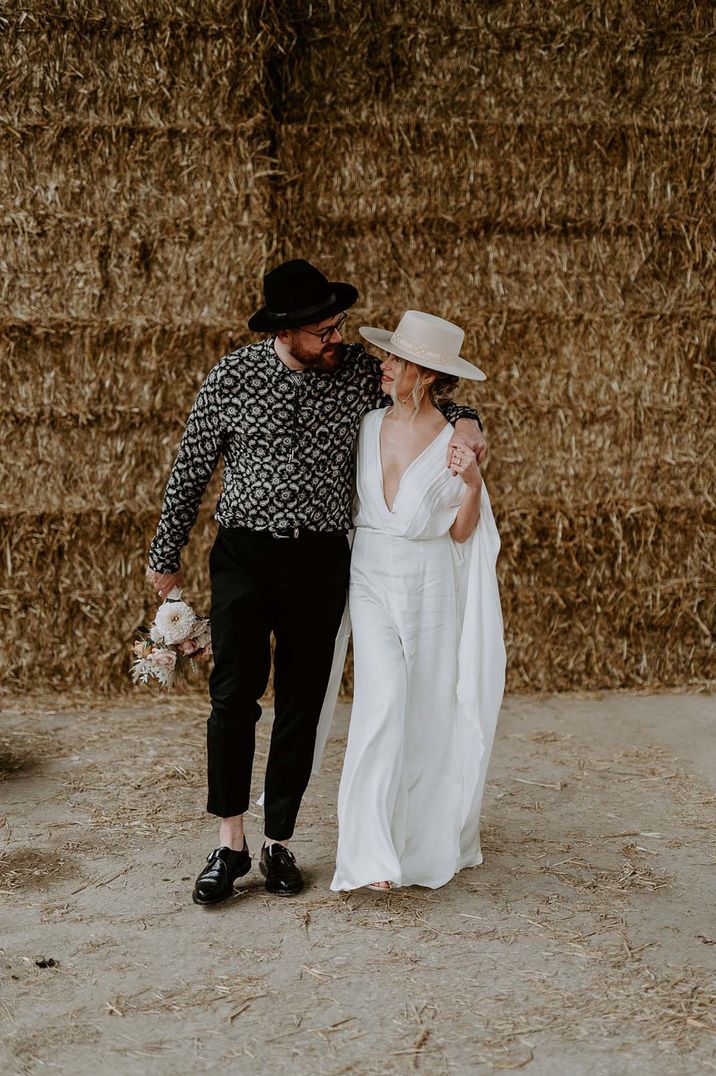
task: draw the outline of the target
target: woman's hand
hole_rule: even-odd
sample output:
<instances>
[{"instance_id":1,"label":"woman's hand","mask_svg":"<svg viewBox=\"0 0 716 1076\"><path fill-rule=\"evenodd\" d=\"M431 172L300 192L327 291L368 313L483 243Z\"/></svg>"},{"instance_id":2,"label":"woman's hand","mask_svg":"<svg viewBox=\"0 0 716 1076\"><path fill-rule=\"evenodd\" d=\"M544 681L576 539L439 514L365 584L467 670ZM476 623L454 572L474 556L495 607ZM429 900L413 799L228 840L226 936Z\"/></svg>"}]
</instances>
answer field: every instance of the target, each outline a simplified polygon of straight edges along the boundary
<instances>
[{"instance_id":1,"label":"woman's hand","mask_svg":"<svg viewBox=\"0 0 716 1076\"><path fill-rule=\"evenodd\" d=\"M182 569L180 567L175 573L159 573L147 567L146 577L150 583L155 589L160 598L165 599L170 592L176 587L183 588L184 584L184 578Z\"/></svg>"},{"instance_id":2,"label":"woman's hand","mask_svg":"<svg viewBox=\"0 0 716 1076\"><path fill-rule=\"evenodd\" d=\"M461 442L466 444L470 450L474 452L479 466L484 462L487 450L487 443L478 423L473 419L462 418L457 420L454 427L454 433L448 446L448 456L454 444Z\"/></svg>"},{"instance_id":3,"label":"woman's hand","mask_svg":"<svg viewBox=\"0 0 716 1076\"><path fill-rule=\"evenodd\" d=\"M476 454L467 443L461 440L454 440L451 444L449 467L454 473L459 474L464 483L469 487L476 490L480 490L482 483L482 477L477 462Z\"/></svg>"}]
</instances>

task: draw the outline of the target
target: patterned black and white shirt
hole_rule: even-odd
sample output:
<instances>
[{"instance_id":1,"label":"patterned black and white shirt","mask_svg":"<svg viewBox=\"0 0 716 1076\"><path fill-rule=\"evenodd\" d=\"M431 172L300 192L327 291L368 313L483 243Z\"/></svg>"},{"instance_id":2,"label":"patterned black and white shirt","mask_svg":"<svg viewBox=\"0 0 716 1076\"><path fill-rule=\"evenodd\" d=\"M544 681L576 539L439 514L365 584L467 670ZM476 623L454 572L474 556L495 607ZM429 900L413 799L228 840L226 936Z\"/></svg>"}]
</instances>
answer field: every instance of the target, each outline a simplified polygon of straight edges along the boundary
<instances>
[{"instance_id":1,"label":"patterned black and white shirt","mask_svg":"<svg viewBox=\"0 0 716 1076\"><path fill-rule=\"evenodd\" d=\"M281 530L299 527L322 532L346 532L351 528L355 445L361 420L367 411L391 402L380 386L380 364L358 344L348 345L336 370L325 373L310 371L295 374L278 358L271 337L241 348L220 360L207 376L191 409L165 492L159 525L150 547L149 567L165 574L178 569L182 549L197 518L201 498L222 454L224 458L224 484L214 516L225 527L245 526L255 530ZM478 419L476 411L451 402L440 406L447 419L453 423L462 417Z\"/></svg>"}]
</instances>

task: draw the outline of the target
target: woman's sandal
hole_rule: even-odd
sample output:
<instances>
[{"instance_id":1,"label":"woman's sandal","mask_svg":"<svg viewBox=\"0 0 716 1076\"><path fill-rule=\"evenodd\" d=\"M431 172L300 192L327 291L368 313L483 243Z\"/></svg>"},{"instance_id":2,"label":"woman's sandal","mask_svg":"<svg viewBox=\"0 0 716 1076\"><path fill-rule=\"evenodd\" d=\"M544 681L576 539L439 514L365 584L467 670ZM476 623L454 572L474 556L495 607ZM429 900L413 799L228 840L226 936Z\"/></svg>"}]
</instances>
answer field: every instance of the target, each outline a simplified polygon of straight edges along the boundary
<instances>
[{"instance_id":1,"label":"woman's sandal","mask_svg":"<svg viewBox=\"0 0 716 1076\"><path fill-rule=\"evenodd\" d=\"M384 893L390 892L392 889L392 884L388 882L382 885L378 883L374 883L366 885L366 888L379 892Z\"/></svg>"}]
</instances>

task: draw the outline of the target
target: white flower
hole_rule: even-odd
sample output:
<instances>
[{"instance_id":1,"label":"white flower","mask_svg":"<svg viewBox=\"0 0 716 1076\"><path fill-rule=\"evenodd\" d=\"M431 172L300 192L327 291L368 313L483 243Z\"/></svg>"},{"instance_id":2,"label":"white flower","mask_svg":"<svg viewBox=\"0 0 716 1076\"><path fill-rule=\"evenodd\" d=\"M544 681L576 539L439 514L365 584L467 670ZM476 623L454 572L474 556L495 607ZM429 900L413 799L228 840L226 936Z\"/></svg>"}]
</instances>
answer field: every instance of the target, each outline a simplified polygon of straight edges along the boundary
<instances>
[{"instance_id":1,"label":"white flower","mask_svg":"<svg viewBox=\"0 0 716 1076\"><path fill-rule=\"evenodd\" d=\"M151 674L150 664L146 658L138 659L132 664L131 671L131 677L134 683L142 682L146 684Z\"/></svg>"},{"instance_id":2,"label":"white flower","mask_svg":"<svg viewBox=\"0 0 716 1076\"><path fill-rule=\"evenodd\" d=\"M159 643L163 642L163 637L158 627L154 624L151 628L149 634L152 642Z\"/></svg>"},{"instance_id":3,"label":"white flower","mask_svg":"<svg viewBox=\"0 0 716 1076\"><path fill-rule=\"evenodd\" d=\"M182 597L183 589L178 587L174 587L166 596L168 600L180 600Z\"/></svg>"},{"instance_id":4,"label":"white flower","mask_svg":"<svg viewBox=\"0 0 716 1076\"><path fill-rule=\"evenodd\" d=\"M155 619L155 627L161 634L165 643L169 645L178 643L190 636L195 624L196 617L192 609L182 601L167 601L158 609Z\"/></svg>"}]
</instances>

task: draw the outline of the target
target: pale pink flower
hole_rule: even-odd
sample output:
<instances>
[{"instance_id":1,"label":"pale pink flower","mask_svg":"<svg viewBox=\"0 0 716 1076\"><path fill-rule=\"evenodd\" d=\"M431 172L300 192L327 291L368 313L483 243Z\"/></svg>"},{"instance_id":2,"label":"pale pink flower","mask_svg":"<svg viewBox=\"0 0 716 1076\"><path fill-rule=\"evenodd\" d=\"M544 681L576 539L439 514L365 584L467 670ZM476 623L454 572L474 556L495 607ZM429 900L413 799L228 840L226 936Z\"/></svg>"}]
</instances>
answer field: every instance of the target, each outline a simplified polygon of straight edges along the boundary
<instances>
[{"instance_id":1,"label":"pale pink flower","mask_svg":"<svg viewBox=\"0 0 716 1076\"><path fill-rule=\"evenodd\" d=\"M197 649L203 649L210 646L211 642L210 622L206 620L199 631L193 636Z\"/></svg>"},{"instance_id":2,"label":"pale pink flower","mask_svg":"<svg viewBox=\"0 0 716 1076\"><path fill-rule=\"evenodd\" d=\"M175 651L167 649L156 649L145 659L149 667L150 673L164 686L169 686L172 682L175 670L177 655Z\"/></svg>"}]
</instances>

